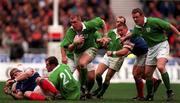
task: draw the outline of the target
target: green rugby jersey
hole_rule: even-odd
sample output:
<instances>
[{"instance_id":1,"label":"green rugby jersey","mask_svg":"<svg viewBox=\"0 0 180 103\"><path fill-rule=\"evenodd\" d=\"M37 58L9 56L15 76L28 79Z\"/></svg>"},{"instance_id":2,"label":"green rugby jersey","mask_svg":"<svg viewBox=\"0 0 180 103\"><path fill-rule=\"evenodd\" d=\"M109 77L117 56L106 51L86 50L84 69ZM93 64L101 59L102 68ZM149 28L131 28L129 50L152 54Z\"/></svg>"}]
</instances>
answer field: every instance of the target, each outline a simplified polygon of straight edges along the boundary
<instances>
[{"instance_id":1,"label":"green rugby jersey","mask_svg":"<svg viewBox=\"0 0 180 103\"><path fill-rule=\"evenodd\" d=\"M110 38L111 38L111 40L108 45L107 48L107 50L111 51L115 51L119 50L123 48L123 45L121 41L120 42L120 37L117 33L117 29L114 29L109 31L107 36Z\"/></svg>"},{"instance_id":2,"label":"green rugby jersey","mask_svg":"<svg viewBox=\"0 0 180 103\"><path fill-rule=\"evenodd\" d=\"M51 81L60 92L65 99L79 99L80 97L80 86L79 82L75 80L70 70L69 66L68 66L65 64L60 64L55 68L54 69L54 70L49 73L49 78L48 76L49 81Z\"/></svg>"},{"instance_id":3,"label":"green rugby jersey","mask_svg":"<svg viewBox=\"0 0 180 103\"><path fill-rule=\"evenodd\" d=\"M147 18L145 19L145 23L143 27L137 25L135 26L133 31L132 36L140 36L144 38L148 45L148 47L152 47L157 44L166 40L167 40L167 36L165 35L164 31L169 31L170 29L170 24L167 22L158 18L148 17L150 18Z\"/></svg>"},{"instance_id":4,"label":"green rugby jersey","mask_svg":"<svg viewBox=\"0 0 180 103\"><path fill-rule=\"evenodd\" d=\"M73 28L74 27L70 27L67 31L65 36L61 44L62 47L67 48L71 43L72 45L75 36L81 34L79 35L83 35L85 37L85 41L83 46L82 47L77 49L78 48L75 48L74 53L81 53L85 51L87 49L91 47L99 48L98 47L98 46L96 42L96 36L97 36L95 32L99 30L101 28L103 28L103 20L101 18L97 17L98 18L95 18L89 21L85 22L83 22L83 29L81 33L77 33Z\"/></svg>"},{"instance_id":5,"label":"green rugby jersey","mask_svg":"<svg viewBox=\"0 0 180 103\"><path fill-rule=\"evenodd\" d=\"M67 57L73 60L74 60L74 56L73 52L70 51L66 49L65 50Z\"/></svg>"}]
</instances>

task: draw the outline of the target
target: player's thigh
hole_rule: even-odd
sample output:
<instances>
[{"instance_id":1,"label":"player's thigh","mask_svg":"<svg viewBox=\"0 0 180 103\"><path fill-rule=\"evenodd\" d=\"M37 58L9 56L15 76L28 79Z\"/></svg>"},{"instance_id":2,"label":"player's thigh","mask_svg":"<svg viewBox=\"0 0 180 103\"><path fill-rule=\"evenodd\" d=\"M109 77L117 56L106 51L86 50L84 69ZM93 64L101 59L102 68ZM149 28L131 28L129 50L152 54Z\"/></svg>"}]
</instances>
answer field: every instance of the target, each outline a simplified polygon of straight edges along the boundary
<instances>
[{"instance_id":1,"label":"player's thigh","mask_svg":"<svg viewBox=\"0 0 180 103\"><path fill-rule=\"evenodd\" d=\"M162 73L165 73L166 72L166 68L165 67L168 60L165 58L159 58L157 61L157 66L158 70Z\"/></svg>"},{"instance_id":2,"label":"player's thigh","mask_svg":"<svg viewBox=\"0 0 180 103\"><path fill-rule=\"evenodd\" d=\"M168 41L163 41L165 42L162 42L152 47L148 48L148 52L146 60L146 65L157 65L157 60L160 58L168 58L169 52L169 46Z\"/></svg>"},{"instance_id":3,"label":"player's thigh","mask_svg":"<svg viewBox=\"0 0 180 103\"><path fill-rule=\"evenodd\" d=\"M135 65L133 67L133 73L132 71L133 75L134 76L136 77L140 77L145 74L144 73L145 66L141 66Z\"/></svg>"},{"instance_id":4,"label":"player's thigh","mask_svg":"<svg viewBox=\"0 0 180 103\"><path fill-rule=\"evenodd\" d=\"M170 50L168 41L167 40L161 43L160 44L160 45L158 49L157 59L162 58L166 58L167 59L169 55L169 52Z\"/></svg>"},{"instance_id":5,"label":"player's thigh","mask_svg":"<svg viewBox=\"0 0 180 103\"><path fill-rule=\"evenodd\" d=\"M109 66L108 67L116 71L117 73L119 71L123 63L124 59L125 58L121 58L117 57L119 58L110 57L109 60Z\"/></svg>"},{"instance_id":6,"label":"player's thigh","mask_svg":"<svg viewBox=\"0 0 180 103\"><path fill-rule=\"evenodd\" d=\"M134 65L141 66L145 66L145 62L146 60L147 54L143 54L138 56L137 55Z\"/></svg>"},{"instance_id":7,"label":"player's thigh","mask_svg":"<svg viewBox=\"0 0 180 103\"><path fill-rule=\"evenodd\" d=\"M30 95L34 92L30 91L26 91L25 93L24 91L24 96L26 97L30 97Z\"/></svg>"},{"instance_id":8,"label":"player's thigh","mask_svg":"<svg viewBox=\"0 0 180 103\"><path fill-rule=\"evenodd\" d=\"M96 75L100 75L98 74L102 75L108 67L108 66L103 63L99 63L97 68L95 72Z\"/></svg>"},{"instance_id":9,"label":"player's thigh","mask_svg":"<svg viewBox=\"0 0 180 103\"><path fill-rule=\"evenodd\" d=\"M74 72L76 68L75 65L74 60L73 60L69 58L68 59L67 65L70 67L72 74Z\"/></svg>"},{"instance_id":10,"label":"player's thigh","mask_svg":"<svg viewBox=\"0 0 180 103\"><path fill-rule=\"evenodd\" d=\"M46 95L45 94L43 90L40 86L36 86L33 92L38 93L42 95Z\"/></svg>"},{"instance_id":11,"label":"player's thigh","mask_svg":"<svg viewBox=\"0 0 180 103\"><path fill-rule=\"evenodd\" d=\"M93 71L88 71L88 80L94 80L95 78L95 70L91 70Z\"/></svg>"},{"instance_id":12,"label":"player's thigh","mask_svg":"<svg viewBox=\"0 0 180 103\"><path fill-rule=\"evenodd\" d=\"M44 96L52 96L53 94L47 91L42 89L40 86L36 86L33 92L37 93ZM50 83L53 85L51 82Z\"/></svg>"},{"instance_id":13,"label":"player's thigh","mask_svg":"<svg viewBox=\"0 0 180 103\"><path fill-rule=\"evenodd\" d=\"M90 48L88 49L79 57L78 64L86 65L92 61L95 57L97 53L97 49L95 48Z\"/></svg>"},{"instance_id":14,"label":"player's thigh","mask_svg":"<svg viewBox=\"0 0 180 103\"><path fill-rule=\"evenodd\" d=\"M133 67L133 75L136 76L142 76L144 73L145 66L145 62L147 54L142 54L144 55L137 56L136 59L135 63Z\"/></svg>"}]
</instances>

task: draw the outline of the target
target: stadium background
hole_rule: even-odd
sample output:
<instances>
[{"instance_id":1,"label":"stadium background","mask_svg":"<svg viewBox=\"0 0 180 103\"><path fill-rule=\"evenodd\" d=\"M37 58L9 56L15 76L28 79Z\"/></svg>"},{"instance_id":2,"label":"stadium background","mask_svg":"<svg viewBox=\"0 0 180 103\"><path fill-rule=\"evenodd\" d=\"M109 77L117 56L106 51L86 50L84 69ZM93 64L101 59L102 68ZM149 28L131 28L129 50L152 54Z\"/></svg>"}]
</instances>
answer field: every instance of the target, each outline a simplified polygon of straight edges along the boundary
<instances>
[{"instance_id":1,"label":"stadium background","mask_svg":"<svg viewBox=\"0 0 180 103\"><path fill-rule=\"evenodd\" d=\"M44 67L45 67L44 60L47 56L54 55L60 59L60 49L59 45L68 27L70 26L68 18L71 12L77 12L82 15L84 20L88 20L94 17L99 16L103 18L106 21L108 29L114 28L115 16L123 15L127 20L127 24L130 29L132 29L134 25L131 15L131 10L137 7L142 8L147 16L157 17L161 18L170 22L174 25L180 30L180 0L59 0L59 4L57 0L0 0L0 68L0 81L5 81L8 77L8 70L14 66L19 66L22 70L29 66L34 68L39 71L41 75L46 75L47 73ZM171 33L168 33L169 40L171 51L168 64L166 66L170 76L170 78L174 86L175 87L179 86L180 80L180 39L175 35ZM123 83L121 82L133 83L134 81L132 75L132 66L135 59L135 55L130 55L125 61L120 71L113 78L111 82L116 83ZM93 62L96 68L98 62L102 60L103 50L100 50L98 55ZM134 92L135 92L135 88L132 89L133 85L123 90L126 90L128 88ZM117 84L113 84L114 88L119 88ZM1 89L3 83L1 83ZM117 96L110 98L112 99ZM113 91L116 92L116 90Z\"/></svg>"}]
</instances>

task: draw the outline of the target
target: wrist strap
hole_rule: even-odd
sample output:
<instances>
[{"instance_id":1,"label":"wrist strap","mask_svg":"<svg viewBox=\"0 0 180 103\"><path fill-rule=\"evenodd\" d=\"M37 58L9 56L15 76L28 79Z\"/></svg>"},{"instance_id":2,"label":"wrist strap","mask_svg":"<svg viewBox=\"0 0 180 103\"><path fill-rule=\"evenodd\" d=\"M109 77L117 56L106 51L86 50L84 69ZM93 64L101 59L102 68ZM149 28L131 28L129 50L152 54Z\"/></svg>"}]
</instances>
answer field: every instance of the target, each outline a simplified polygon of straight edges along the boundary
<instances>
[{"instance_id":1,"label":"wrist strap","mask_svg":"<svg viewBox=\"0 0 180 103\"><path fill-rule=\"evenodd\" d=\"M116 51L113 51L112 54L113 57L117 56L116 55Z\"/></svg>"}]
</instances>

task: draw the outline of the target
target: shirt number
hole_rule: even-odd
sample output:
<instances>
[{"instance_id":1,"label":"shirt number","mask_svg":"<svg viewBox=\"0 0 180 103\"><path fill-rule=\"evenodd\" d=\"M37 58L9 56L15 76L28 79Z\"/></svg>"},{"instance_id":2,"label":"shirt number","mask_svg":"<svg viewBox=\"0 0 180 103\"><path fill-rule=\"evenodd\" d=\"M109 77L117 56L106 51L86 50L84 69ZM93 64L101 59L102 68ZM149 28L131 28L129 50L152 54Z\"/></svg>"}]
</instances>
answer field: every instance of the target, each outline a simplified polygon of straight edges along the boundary
<instances>
[{"instance_id":1,"label":"shirt number","mask_svg":"<svg viewBox=\"0 0 180 103\"><path fill-rule=\"evenodd\" d=\"M70 82L68 81L72 79L70 75L66 69L65 72L60 73L60 76L63 80L63 85L66 85L68 83ZM68 76L68 77L67 78L67 76Z\"/></svg>"}]
</instances>

